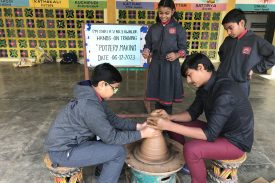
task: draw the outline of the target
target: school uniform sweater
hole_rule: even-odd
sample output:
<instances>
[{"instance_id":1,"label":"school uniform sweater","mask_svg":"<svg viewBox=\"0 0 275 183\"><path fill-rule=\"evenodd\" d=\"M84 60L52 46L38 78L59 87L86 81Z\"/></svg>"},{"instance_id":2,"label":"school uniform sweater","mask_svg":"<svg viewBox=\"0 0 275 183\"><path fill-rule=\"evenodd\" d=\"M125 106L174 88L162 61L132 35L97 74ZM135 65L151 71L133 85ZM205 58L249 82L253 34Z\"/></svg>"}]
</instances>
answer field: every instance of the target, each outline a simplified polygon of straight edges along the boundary
<instances>
[{"instance_id":1,"label":"school uniform sweater","mask_svg":"<svg viewBox=\"0 0 275 183\"><path fill-rule=\"evenodd\" d=\"M82 143L92 139L96 136L100 137L103 142L107 144L117 144L121 145L133 142L141 139L140 131L135 131L137 123L129 119L118 118L107 106L106 102L96 94L95 90L91 86L90 81L84 81L79 83L75 86L74 93L75 98L70 101L59 113L53 124L51 126L45 141L44 146L45 151L64 151L69 150Z\"/></svg>"},{"instance_id":2,"label":"school uniform sweater","mask_svg":"<svg viewBox=\"0 0 275 183\"><path fill-rule=\"evenodd\" d=\"M149 28L148 32L145 37L146 43L143 49L149 49L152 55L152 59L149 68L147 83L146 100L154 100L159 102L165 105L170 105L174 102L181 102L183 95L183 83L180 71L180 67L179 58L171 62L166 60L166 56L168 53L175 52L179 53L182 57L185 56L186 44L186 36L185 31L180 24L173 19L171 19L169 23L165 25L158 23L154 24Z\"/></svg>"},{"instance_id":3,"label":"school uniform sweater","mask_svg":"<svg viewBox=\"0 0 275 183\"><path fill-rule=\"evenodd\" d=\"M275 47L267 41L256 35L251 31L249 31L240 38L233 38L229 36L225 39L219 50L220 62L221 62L217 71L218 72L218 76L223 77L227 77L237 82L247 82L248 78L248 74L250 70L252 70L257 73L264 73L268 69L275 65Z\"/></svg>"}]
</instances>

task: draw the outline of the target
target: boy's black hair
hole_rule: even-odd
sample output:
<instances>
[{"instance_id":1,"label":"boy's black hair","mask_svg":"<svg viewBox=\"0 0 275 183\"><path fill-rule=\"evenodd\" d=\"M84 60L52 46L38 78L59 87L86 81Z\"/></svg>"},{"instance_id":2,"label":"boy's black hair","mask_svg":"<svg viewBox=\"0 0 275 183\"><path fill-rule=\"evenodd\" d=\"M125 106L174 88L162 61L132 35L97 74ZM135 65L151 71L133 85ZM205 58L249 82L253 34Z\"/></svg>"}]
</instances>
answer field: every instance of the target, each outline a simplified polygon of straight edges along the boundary
<instances>
[{"instance_id":1,"label":"boy's black hair","mask_svg":"<svg viewBox=\"0 0 275 183\"><path fill-rule=\"evenodd\" d=\"M93 86L97 86L100 81L104 81L110 83L108 84L119 83L122 81L122 77L119 71L112 65L108 63L103 63L98 65L94 68L94 69L91 76L91 83Z\"/></svg>"},{"instance_id":2,"label":"boy's black hair","mask_svg":"<svg viewBox=\"0 0 275 183\"><path fill-rule=\"evenodd\" d=\"M188 69L193 69L197 70L198 66L198 64L202 64L204 67L208 72L212 72L215 71L214 65L212 63L208 57L201 53L193 53L195 54L188 55L184 61L181 67L181 73L183 77L186 77L186 73Z\"/></svg>"},{"instance_id":3,"label":"boy's black hair","mask_svg":"<svg viewBox=\"0 0 275 183\"><path fill-rule=\"evenodd\" d=\"M243 21L244 19L245 25L247 21L245 15L243 11L239 9L233 9L229 11L225 16L222 21L222 25L223 25L227 23L239 23L242 19Z\"/></svg>"},{"instance_id":4,"label":"boy's black hair","mask_svg":"<svg viewBox=\"0 0 275 183\"><path fill-rule=\"evenodd\" d=\"M176 11L176 7L174 1L172 0L160 0L160 2L158 4L158 9L161 7L167 7L173 9L171 10L175 10L174 14L171 16L177 20L179 20L179 17ZM156 22L159 22L160 24L161 21L157 12Z\"/></svg>"}]
</instances>

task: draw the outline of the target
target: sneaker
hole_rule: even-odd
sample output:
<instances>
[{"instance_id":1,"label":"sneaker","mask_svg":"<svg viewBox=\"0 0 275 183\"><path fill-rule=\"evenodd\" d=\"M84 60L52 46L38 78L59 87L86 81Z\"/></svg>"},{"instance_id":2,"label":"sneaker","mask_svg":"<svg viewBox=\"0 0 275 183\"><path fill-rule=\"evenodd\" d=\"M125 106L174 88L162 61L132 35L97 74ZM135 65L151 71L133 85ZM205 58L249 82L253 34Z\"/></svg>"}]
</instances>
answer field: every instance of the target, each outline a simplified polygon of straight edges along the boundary
<instances>
[{"instance_id":1,"label":"sneaker","mask_svg":"<svg viewBox=\"0 0 275 183\"><path fill-rule=\"evenodd\" d=\"M95 176L98 177L100 176L102 168L102 165L97 165L95 169Z\"/></svg>"},{"instance_id":2,"label":"sneaker","mask_svg":"<svg viewBox=\"0 0 275 183\"><path fill-rule=\"evenodd\" d=\"M185 175L190 175L190 171L188 167L187 168L187 164L184 164L181 170L179 171L181 172Z\"/></svg>"}]
</instances>

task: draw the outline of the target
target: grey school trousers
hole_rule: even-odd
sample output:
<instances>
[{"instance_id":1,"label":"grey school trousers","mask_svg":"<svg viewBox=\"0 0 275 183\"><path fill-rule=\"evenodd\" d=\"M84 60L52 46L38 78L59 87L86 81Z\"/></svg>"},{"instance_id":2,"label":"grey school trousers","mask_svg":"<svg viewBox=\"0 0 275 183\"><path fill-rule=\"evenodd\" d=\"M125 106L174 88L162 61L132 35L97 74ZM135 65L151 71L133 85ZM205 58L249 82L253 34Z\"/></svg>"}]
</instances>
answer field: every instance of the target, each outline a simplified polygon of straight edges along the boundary
<instances>
[{"instance_id":1,"label":"grey school trousers","mask_svg":"<svg viewBox=\"0 0 275 183\"><path fill-rule=\"evenodd\" d=\"M114 183L118 182L119 177L124 164L124 161L126 157L126 152L125 148L121 145L114 145L106 144L100 141L89 141L75 147L70 151L64 151L60 152L54 151L49 152L49 156L53 163L53 165L69 167L82 167L101 164L103 165L102 170L100 176L97 181L97 183Z\"/></svg>"}]
</instances>

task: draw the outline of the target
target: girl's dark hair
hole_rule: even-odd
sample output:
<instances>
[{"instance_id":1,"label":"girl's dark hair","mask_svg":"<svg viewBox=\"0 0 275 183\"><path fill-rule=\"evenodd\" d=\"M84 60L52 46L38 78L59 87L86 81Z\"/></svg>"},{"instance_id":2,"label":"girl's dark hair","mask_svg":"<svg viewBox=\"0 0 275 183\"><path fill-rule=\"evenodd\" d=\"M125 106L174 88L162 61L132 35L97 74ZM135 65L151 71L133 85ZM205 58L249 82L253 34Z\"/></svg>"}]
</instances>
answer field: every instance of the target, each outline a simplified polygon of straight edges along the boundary
<instances>
[{"instance_id":1,"label":"girl's dark hair","mask_svg":"<svg viewBox=\"0 0 275 183\"><path fill-rule=\"evenodd\" d=\"M104 81L110 83L108 84L119 83L122 81L122 77L119 71L112 65L108 63L104 63L96 66L92 72L91 79L90 78L92 86L97 86L100 81Z\"/></svg>"},{"instance_id":2,"label":"girl's dark hair","mask_svg":"<svg viewBox=\"0 0 275 183\"><path fill-rule=\"evenodd\" d=\"M238 23L242 20L244 20L244 21L246 25L246 20L247 22L245 15L243 11L239 9L233 9L229 11L225 16L222 21L222 25L226 24L227 23Z\"/></svg>"},{"instance_id":3,"label":"girl's dark hair","mask_svg":"<svg viewBox=\"0 0 275 183\"><path fill-rule=\"evenodd\" d=\"M186 77L186 73L188 69L193 69L197 70L198 66L198 64L202 64L204 67L208 72L212 72L215 71L214 65L212 63L208 57L201 53L193 53L195 54L188 55L184 61L181 67L181 73L183 77Z\"/></svg>"},{"instance_id":4,"label":"girl's dark hair","mask_svg":"<svg viewBox=\"0 0 275 183\"><path fill-rule=\"evenodd\" d=\"M179 19L179 17L176 11L176 7L174 1L172 0L161 0L158 4L158 9L161 7L167 7L173 9L171 10L175 10L175 11L172 17L178 21ZM161 22L161 21L157 12L156 22Z\"/></svg>"}]
</instances>

